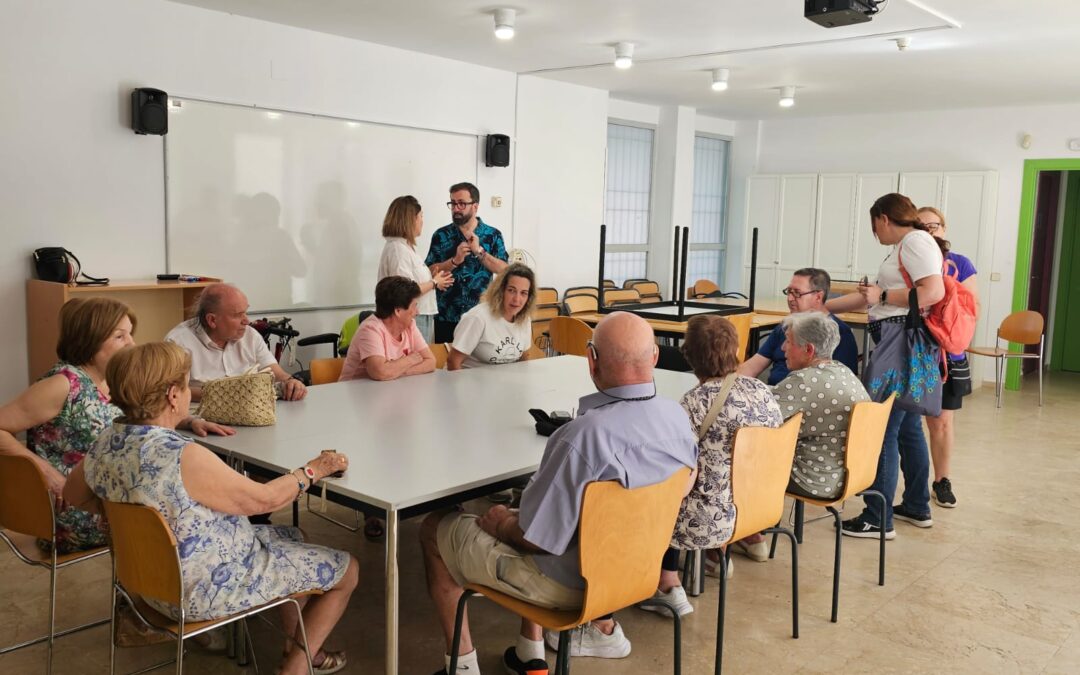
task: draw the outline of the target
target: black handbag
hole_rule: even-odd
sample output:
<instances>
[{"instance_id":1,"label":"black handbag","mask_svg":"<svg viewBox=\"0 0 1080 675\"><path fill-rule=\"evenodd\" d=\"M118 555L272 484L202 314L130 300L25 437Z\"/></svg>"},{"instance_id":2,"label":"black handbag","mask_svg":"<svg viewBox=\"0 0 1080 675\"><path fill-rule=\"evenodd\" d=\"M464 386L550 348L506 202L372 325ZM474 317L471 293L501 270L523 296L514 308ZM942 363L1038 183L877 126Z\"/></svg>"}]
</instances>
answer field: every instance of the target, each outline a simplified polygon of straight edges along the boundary
<instances>
[{"instance_id":1,"label":"black handbag","mask_svg":"<svg viewBox=\"0 0 1080 675\"><path fill-rule=\"evenodd\" d=\"M41 280L68 284L87 285L106 285L110 282L108 278L99 278L88 275L81 272L81 264L77 257L70 251L62 247L45 247L34 250L33 256L37 277ZM79 280L80 275L85 279Z\"/></svg>"}]
</instances>

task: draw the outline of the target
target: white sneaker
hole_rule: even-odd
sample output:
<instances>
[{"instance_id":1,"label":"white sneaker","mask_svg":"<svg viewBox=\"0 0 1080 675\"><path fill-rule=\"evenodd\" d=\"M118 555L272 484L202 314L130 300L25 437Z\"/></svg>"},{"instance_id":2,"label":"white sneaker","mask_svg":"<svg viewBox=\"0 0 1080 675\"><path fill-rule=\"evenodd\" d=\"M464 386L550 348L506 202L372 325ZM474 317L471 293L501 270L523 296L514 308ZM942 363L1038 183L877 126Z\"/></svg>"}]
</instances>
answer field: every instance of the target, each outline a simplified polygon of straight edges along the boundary
<instances>
[{"instance_id":1,"label":"white sneaker","mask_svg":"<svg viewBox=\"0 0 1080 675\"><path fill-rule=\"evenodd\" d=\"M659 590L652 596L652 600L660 600L665 601L673 606L680 617L693 613L694 609L693 605L689 602L683 586L675 586L666 593ZM671 616L671 612L666 606L651 604L639 604L638 607L643 610L657 613L666 616Z\"/></svg>"},{"instance_id":2,"label":"white sneaker","mask_svg":"<svg viewBox=\"0 0 1080 675\"><path fill-rule=\"evenodd\" d=\"M757 562L768 562L769 548L767 541L763 540L755 543L747 543L743 541L737 541L732 546L732 551L740 553Z\"/></svg>"},{"instance_id":3,"label":"white sneaker","mask_svg":"<svg viewBox=\"0 0 1080 675\"><path fill-rule=\"evenodd\" d=\"M621 625L616 622L611 635L606 635L591 622L583 626L575 629L570 634L570 655L574 657L623 658L629 655L631 651L631 643L624 635ZM558 633L544 630L545 641L549 648L557 651L559 637Z\"/></svg>"}]
</instances>

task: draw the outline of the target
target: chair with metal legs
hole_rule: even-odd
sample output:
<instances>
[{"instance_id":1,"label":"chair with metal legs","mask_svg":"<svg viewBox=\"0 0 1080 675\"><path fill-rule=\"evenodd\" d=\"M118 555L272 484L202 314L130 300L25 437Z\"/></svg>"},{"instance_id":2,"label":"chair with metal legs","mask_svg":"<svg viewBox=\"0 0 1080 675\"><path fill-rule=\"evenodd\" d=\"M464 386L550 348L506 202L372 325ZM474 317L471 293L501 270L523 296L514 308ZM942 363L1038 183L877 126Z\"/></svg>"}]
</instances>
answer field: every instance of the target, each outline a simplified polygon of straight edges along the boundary
<instances>
[{"instance_id":1,"label":"chair with metal legs","mask_svg":"<svg viewBox=\"0 0 1080 675\"><path fill-rule=\"evenodd\" d=\"M116 616L117 598L124 597L141 620L176 639L176 674L183 673L184 640L236 622L246 622L247 618L285 604L292 604L298 616L298 626L302 642L298 646L305 651L309 675L314 675L299 599L321 591L302 592L279 598L248 610L217 619L200 621L188 621L185 616L183 575L177 542L168 524L156 509L144 505L104 502L104 507L111 529L113 545L113 616ZM146 602L147 597L176 608L180 617L176 620L157 611ZM116 651L115 640L116 622L114 617L110 638L110 675L116 673ZM251 644L245 636L241 649L247 649ZM169 663L154 665L154 670ZM254 661L253 646L250 653Z\"/></svg>"},{"instance_id":2,"label":"chair with metal legs","mask_svg":"<svg viewBox=\"0 0 1080 675\"><path fill-rule=\"evenodd\" d=\"M56 544L55 500L49 491L44 475L32 459L22 456L0 455L0 538L6 542L18 559L27 564L48 569L50 574L48 623L47 635L0 648L0 655L47 641L46 672L51 673L55 638L110 622L108 617L57 632L55 628L57 574L58 570L110 553L108 546L66 554L58 554ZM37 544L40 539L51 543L50 550L46 552Z\"/></svg>"},{"instance_id":3,"label":"chair with metal legs","mask_svg":"<svg viewBox=\"0 0 1080 675\"><path fill-rule=\"evenodd\" d=\"M860 402L853 406L848 428L844 458L846 474L844 488L840 498L833 500L819 500L789 493L790 497L796 500L796 538L801 544L803 502L823 507L833 516L835 528L835 541L831 616L832 623L838 622L838 605L842 534L840 513L835 506L853 497L869 495L881 500L882 506L880 527L878 584L883 587L885 580L885 498L882 493L867 489L873 484L889 417L896 395L892 394L884 403ZM770 551L770 558L774 556L777 536L773 535Z\"/></svg>"},{"instance_id":4,"label":"chair with metal legs","mask_svg":"<svg viewBox=\"0 0 1080 675\"><path fill-rule=\"evenodd\" d=\"M1042 315L1034 311L1026 310L1012 313L1003 319L997 332L997 338L993 347L971 347L966 351L970 354L995 357L996 387L997 407L1001 408L1004 385L1005 365L1008 359L1037 359L1037 367L1039 386L1039 405L1043 406L1043 380L1044 320ZM1008 343L1016 343L1027 346L1038 344L1038 353L1033 353L1010 351ZM999 345L1003 339L1006 343L1004 348Z\"/></svg>"},{"instance_id":5,"label":"chair with metal legs","mask_svg":"<svg viewBox=\"0 0 1080 675\"><path fill-rule=\"evenodd\" d=\"M791 541L792 561L792 637L798 639L798 549L794 535L791 531L778 525L783 514L785 491L789 478L802 417L798 412L779 428L757 427L743 427L737 430L732 449L731 482L732 499L736 509L736 519L732 535L721 552L719 571L720 587L714 673L718 675L722 672L722 664L727 581L726 574L728 556L726 547L752 534L761 533L784 534Z\"/></svg>"},{"instance_id":6,"label":"chair with metal legs","mask_svg":"<svg viewBox=\"0 0 1080 675\"><path fill-rule=\"evenodd\" d=\"M678 512L687 486L690 468L683 468L661 483L633 489L624 488L615 481L592 482L586 487L579 526L579 549L581 573L586 582L583 606L579 611L564 611L542 608L478 584L467 584L458 605L448 673L455 673L464 612L470 596L481 595L520 616L560 634L554 675L570 675L570 631L597 618L646 600L654 604L666 606L674 619L674 674L679 675L681 668L681 626L678 614L670 604L652 600L660 574L661 560L669 545Z\"/></svg>"}]
</instances>

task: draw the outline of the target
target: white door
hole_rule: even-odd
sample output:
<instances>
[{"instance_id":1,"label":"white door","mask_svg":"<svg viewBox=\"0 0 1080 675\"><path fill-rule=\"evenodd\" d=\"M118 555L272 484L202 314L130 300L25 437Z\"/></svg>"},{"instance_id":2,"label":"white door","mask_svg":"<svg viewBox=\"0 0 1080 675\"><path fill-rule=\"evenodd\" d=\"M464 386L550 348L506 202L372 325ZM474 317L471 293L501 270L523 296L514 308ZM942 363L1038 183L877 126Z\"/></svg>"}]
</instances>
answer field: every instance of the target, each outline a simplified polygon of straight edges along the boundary
<instances>
[{"instance_id":1,"label":"white door","mask_svg":"<svg viewBox=\"0 0 1080 675\"><path fill-rule=\"evenodd\" d=\"M753 228L758 228L757 269L756 298L772 298L776 293L775 280L778 257L777 248L781 208L781 175L760 175L748 177L746 218L747 226L745 241L743 285L744 292L749 293L752 236Z\"/></svg>"},{"instance_id":2,"label":"white door","mask_svg":"<svg viewBox=\"0 0 1080 675\"><path fill-rule=\"evenodd\" d=\"M850 280L852 276L857 180L856 174L821 174L818 179L817 187L816 230L814 246L814 266L825 270L835 279Z\"/></svg>"},{"instance_id":3,"label":"white door","mask_svg":"<svg viewBox=\"0 0 1080 675\"><path fill-rule=\"evenodd\" d=\"M781 182L781 207L777 265L776 288L773 298L780 298L779 290L785 287L794 271L812 264L816 227L817 174L795 174L783 176Z\"/></svg>"},{"instance_id":4,"label":"white door","mask_svg":"<svg viewBox=\"0 0 1080 675\"><path fill-rule=\"evenodd\" d=\"M942 185L942 172L901 172L899 180L899 192L909 197L917 208L928 206L939 207L941 203Z\"/></svg>"},{"instance_id":5,"label":"white door","mask_svg":"<svg viewBox=\"0 0 1080 675\"><path fill-rule=\"evenodd\" d=\"M872 281L876 278L879 266L890 250L878 242L872 231L869 213L869 209L879 197L897 191L898 174L894 173L876 173L874 174L858 174L856 182L856 199L855 216L853 277L857 279L865 275Z\"/></svg>"}]
</instances>

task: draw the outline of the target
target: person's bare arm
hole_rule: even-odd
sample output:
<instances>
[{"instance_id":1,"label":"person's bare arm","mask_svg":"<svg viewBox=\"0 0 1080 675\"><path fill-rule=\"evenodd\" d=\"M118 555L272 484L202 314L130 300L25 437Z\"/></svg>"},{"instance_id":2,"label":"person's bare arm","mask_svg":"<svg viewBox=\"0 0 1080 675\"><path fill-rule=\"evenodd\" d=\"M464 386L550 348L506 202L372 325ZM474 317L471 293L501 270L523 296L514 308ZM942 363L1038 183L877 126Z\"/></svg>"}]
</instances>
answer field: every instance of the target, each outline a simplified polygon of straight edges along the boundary
<instances>
[{"instance_id":1,"label":"person's bare arm","mask_svg":"<svg viewBox=\"0 0 1080 675\"><path fill-rule=\"evenodd\" d=\"M917 293L917 300L919 308L924 308L934 305L944 297L944 282L941 274L932 274L915 281L914 286ZM885 294L884 302L888 304L903 307L907 307L909 303L909 288L897 288L888 290ZM859 294L863 296L870 305L879 304L881 297L881 289L875 285L861 286Z\"/></svg>"},{"instance_id":2,"label":"person's bare arm","mask_svg":"<svg viewBox=\"0 0 1080 675\"><path fill-rule=\"evenodd\" d=\"M491 254L485 254L481 260L482 265L488 270L494 274L498 274L505 270L508 266L508 263Z\"/></svg>"},{"instance_id":3,"label":"person's bare arm","mask_svg":"<svg viewBox=\"0 0 1080 675\"><path fill-rule=\"evenodd\" d=\"M396 379L406 374L409 369L420 365L424 358L421 352L416 352L394 360L388 360L385 356L377 355L364 359L364 364L366 371L371 378L380 381L387 381ZM431 361L434 362L434 356Z\"/></svg>"},{"instance_id":4,"label":"person's bare arm","mask_svg":"<svg viewBox=\"0 0 1080 675\"><path fill-rule=\"evenodd\" d=\"M436 368L436 361L434 355L428 347L418 353L422 358L421 362L408 368L404 374L408 376L428 373L433 372Z\"/></svg>"},{"instance_id":5,"label":"person's bare arm","mask_svg":"<svg viewBox=\"0 0 1080 675\"><path fill-rule=\"evenodd\" d=\"M293 401L302 399L307 395L307 390L304 384L299 380L287 372L278 364L276 363L270 365L270 369L276 381L282 382L283 399L287 401Z\"/></svg>"},{"instance_id":6,"label":"person's bare arm","mask_svg":"<svg viewBox=\"0 0 1080 675\"><path fill-rule=\"evenodd\" d=\"M0 454L28 457L35 462L43 473L50 490L55 496L61 497L66 479L63 474L17 439L16 435L52 419L60 413L70 390L70 384L64 375L58 374L33 384L15 399L0 408Z\"/></svg>"},{"instance_id":7,"label":"person's bare arm","mask_svg":"<svg viewBox=\"0 0 1080 675\"><path fill-rule=\"evenodd\" d=\"M469 252L469 244L466 242L461 242L457 247L453 255L449 258L441 262L433 264L431 268L433 275L437 272L443 272L452 273L452 271L463 263L466 256Z\"/></svg>"},{"instance_id":8,"label":"person's bare arm","mask_svg":"<svg viewBox=\"0 0 1080 675\"><path fill-rule=\"evenodd\" d=\"M480 517L478 523L481 529L500 541L509 545L518 550L534 553L548 553L525 539L519 521L518 514L503 505L497 505L492 507Z\"/></svg>"},{"instance_id":9,"label":"person's bare arm","mask_svg":"<svg viewBox=\"0 0 1080 675\"><path fill-rule=\"evenodd\" d=\"M447 361L447 370L453 371L462 369L464 362L468 355L462 352L456 350L451 346L449 346L449 351Z\"/></svg>"},{"instance_id":10,"label":"person's bare arm","mask_svg":"<svg viewBox=\"0 0 1080 675\"><path fill-rule=\"evenodd\" d=\"M739 365L736 371L739 375L755 378L759 376L773 361L760 354L756 354Z\"/></svg>"},{"instance_id":11,"label":"person's bare arm","mask_svg":"<svg viewBox=\"0 0 1080 675\"><path fill-rule=\"evenodd\" d=\"M977 275L973 274L962 282L963 285L970 290L973 295L976 302L976 317L981 313L981 304L977 281Z\"/></svg>"},{"instance_id":12,"label":"person's bare arm","mask_svg":"<svg viewBox=\"0 0 1080 675\"><path fill-rule=\"evenodd\" d=\"M867 308L868 304L867 300L861 292L853 292L845 295L830 299L825 302L825 307L831 312L836 313L840 313L863 310Z\"/></svg>"},{"instance_id":13,"label":"person's bare arm","mask_svg":"<svg viewBox=\"0 0 1080 675\"><path fill-rule=\"evenodd\" d=\"M63 490L63 501L72 506L86 512L97 514L102 512L100 500L85 481L84 465L81 461L69 474Z\"/></svg>"}]
</instances>

